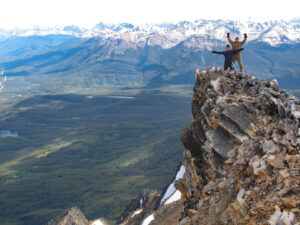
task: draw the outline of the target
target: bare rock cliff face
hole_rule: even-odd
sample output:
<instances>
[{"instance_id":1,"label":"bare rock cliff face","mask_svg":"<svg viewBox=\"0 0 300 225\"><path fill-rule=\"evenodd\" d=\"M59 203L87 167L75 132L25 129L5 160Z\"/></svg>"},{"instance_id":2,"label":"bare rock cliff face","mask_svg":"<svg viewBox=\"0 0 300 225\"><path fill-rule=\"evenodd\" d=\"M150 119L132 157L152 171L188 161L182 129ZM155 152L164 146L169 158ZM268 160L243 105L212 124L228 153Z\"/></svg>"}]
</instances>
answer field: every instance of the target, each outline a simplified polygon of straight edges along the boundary
<instances>
[{"instance_id":1,"label":"bare rock cliff face","mask_svg":"<svg viewBox=\"0 0 300 225\"><path fill-rule=\"evenodd\" d=\"M175 187L181 191L184 204L184 212L180 220L180 225L210 224L215 225L241 224L245 225L268 224L273 225L286 224L300 224L300 153L300 130L299 126L300 112L300 100L280 90L276 81L270 82L259 80L252 76L240 74L223 77L221 68L211 68L202 71L196 70L196 81L192 103L192 124L185 129L181 136L184 149L184 155L182 163L185 167L186 171L183 178L175 182Z\"/></svg>"}]
</instances>

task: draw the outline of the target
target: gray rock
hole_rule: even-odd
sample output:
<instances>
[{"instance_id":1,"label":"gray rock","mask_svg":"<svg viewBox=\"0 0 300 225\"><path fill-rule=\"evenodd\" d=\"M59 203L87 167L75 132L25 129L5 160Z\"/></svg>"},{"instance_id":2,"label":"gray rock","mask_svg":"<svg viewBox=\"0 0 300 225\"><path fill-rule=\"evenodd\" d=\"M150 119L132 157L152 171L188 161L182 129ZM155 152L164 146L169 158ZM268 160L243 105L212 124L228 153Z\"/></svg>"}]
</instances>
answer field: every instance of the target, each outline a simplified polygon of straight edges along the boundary
<instances>
[{"instance_id":1,"label":"gray rock","mask_svg":"<svg viewBox=\"0 0 300 225\"><path fill-rule=\"evenodd\" d=\"M236 124L224 117L220 117L222 118L217 119L218 124L234 137L241 143L249 139L248 137Z\"/></svg>"},{"instance_id":2,"label":"gray rock","mask_svg":"<svg viewBox=\"0 0 300 225\"><path fill-rule=\"evenodd\" d=\"M201 110L201 111L204 115L208 116L213 108L213 102L209 100L205 102Z\"/></svg>"},{"instance_id":3,"label":"gray rock","mask_svg":"<svg viewBox=\"0 0 300 225\"><path fill-rule=\"evenodd\" d=\"M182 219L179 223L179 225L183 225L187 223L188 222L187 218Z\"/></svg>"},{"instance_id":4,"label":"gray rock","mask_svg":"<svg viewBox=\"0 0 300 225\"><path fill-rule=\"evenodd\" d=\"M251 102L246 101L244 101L243 104L244 108L250 113L255 115L255 113L256 115L258 110L250 103Z\"/></svg>"},{"instance_id":5,"label":"gray rock","mask_svg":"<svg viewBox=\"0 0 300 225\"><path fill-rule=\"evenodd\" d=\"M264 153L271 153L271 154L276 152L280 152L280 147L271 140L265 140L263 143L263 149Z\"/></svg>"},{"instance_id":6,"label":"gray rock","mask_svg":"<svg viewBox=\"0 0 300 225\"><path fill-rule=\"evenodd\" d=\"M281 104L279 104L278 107L278 112L281 117L286 117L287 115L287 111L285 107Z\"/></svg>"},{"instance_id":7,"label":"gray rock","mask_svg":"<svg viewBox=\"0 0 300 225\"><path fill-rule=\"evenodd\" d=\"M232 89L230 85L225 81L223 81L222 86L224 94L228 94L231 93Z\"/></svg>"},{"instance_id":8,"label":"gray rock","mask_svg":"<svg viewBox=\"0 0 300 225\"><path fill-rule=\"evenodd\" d=\"M206 132L207 139L209 140L214 150L220 155L224 158L228 158L227 157L226 153L234 149L236 143L236 139L231 136L227 131L222 128L218 127L218 128L213 129Z\"/></svg>"},{"instance_id":9,"label":"gray rock","mask_svg":"<svg viewBox=\"0 0 300 225\"><path fill-rule=\"evenodd\" d=\"M73 208L65 210L61 215L54 219L48 222L47 225L88 225L89 223L89 222L80 210L79 208L75 207L73 207Z\"/></svg>"},{"instance_id":10,"label":"gray rock","mask_svg":"<svg viewBox=\"0 0 300 225\"><path fill-rule=\"evenodd\" d=\"M250 125L252 121L251 122L251 118L252 116L244 110L238 106L236 105L229 105L224 109L223 114L225 116L236 124L244 133L248 134L249 131L251 127Z\"/></svg>"},{"instance_id":11,"label":"gray rock","mask_svg":"<svg viewBox=\"0 0 300 225\"><path fill-rule=\"evenodd\" d=\"M204 202L202 201L204 200L200 199L197 204L197 208L198 210L202 207Z\"/></svg>"},{"instance_id":12,"label":"gray rock","mask_svg":"<svg viewBox=\"0 0 300 225\"><path fill-rule=\"evenodd\" d=\"M275 97L279 97L280 95L280 93L271 89L268 89L268 92Z\"/></svg>"}]
</instances>

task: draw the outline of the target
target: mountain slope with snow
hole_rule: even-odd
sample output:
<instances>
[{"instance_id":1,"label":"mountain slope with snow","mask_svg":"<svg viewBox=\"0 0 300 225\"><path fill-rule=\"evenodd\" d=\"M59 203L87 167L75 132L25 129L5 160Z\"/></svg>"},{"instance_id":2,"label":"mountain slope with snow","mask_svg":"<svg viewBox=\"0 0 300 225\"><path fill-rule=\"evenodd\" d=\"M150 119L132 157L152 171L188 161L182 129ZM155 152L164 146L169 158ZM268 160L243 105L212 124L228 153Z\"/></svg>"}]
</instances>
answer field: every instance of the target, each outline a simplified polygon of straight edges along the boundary
<instances>
[{"instance_id":1,"label":"mountain slope with snow","mask_svg":"<svg viewBox=\"0 0 300 225\"><path fill-rule=\"evenodd\" d=\"M95 37L121 39L138 44L160 45L164 48L170 48L187 39L195 35L200 36L210 36L218 40L225 40L226 33L230 32L234 35L240 35L244 33L249 33L249 40L261 41L266 42L273 46L279 45L285 43L300 43L300 24L299 20L283 21L284 20L262 22L244 21L218 20L207 20L201 19L192 22L190 21L185 21L174 24L148 24L136 25L125 23L108 25L103 23L100 23L91 29L82 28L75 26L42 28L36 27L29 29L0 30L0 39L6 39L10 37L23 36L43 36L52 34L69 35L82 38L90 38Z\"/></svg>"}]
</instances>

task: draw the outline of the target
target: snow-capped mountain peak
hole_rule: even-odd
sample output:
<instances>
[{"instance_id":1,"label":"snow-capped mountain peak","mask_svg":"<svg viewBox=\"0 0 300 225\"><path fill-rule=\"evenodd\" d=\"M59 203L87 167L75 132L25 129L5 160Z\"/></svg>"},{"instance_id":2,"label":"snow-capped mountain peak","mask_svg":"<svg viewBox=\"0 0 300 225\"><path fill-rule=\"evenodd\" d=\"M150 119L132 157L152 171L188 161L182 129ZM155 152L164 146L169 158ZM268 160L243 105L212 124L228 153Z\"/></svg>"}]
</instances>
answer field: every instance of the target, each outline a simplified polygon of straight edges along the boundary
<instances>
[{"instance_id":1,"label":"snow-capped mountain peak","mask_svg":"<svg viewBox=\"0 0 300 225\"><path fill-rule=\"evenodd\" d=\"M21 36L43 35L56 34L69 35L82 38L89 38L96 37L118 39L122 39L128 42L138 43L142 43L150 45L159 45L164 48L169 48L174 46L183 41L195 36L206 36L221 41L226 41L226 35L229 31L233 37L238 36L242 37L244 33L248 33L248 41L255 40L265 42L273 46L279 45L285 43L295 43L300 42L300 18L289 21L285 21L281 20L261 22L250 20L243 21L221 20L207 20L201 19L193 21L184 21L174 24L170 23L154 24L148 24L136 25L128 23L112 24L99 23L94 28L90 29L81 28L77 26L43 28L37 27L29 29L0 30L0 36L2 40L12 37Z\"/></svg>"}]
</instances>

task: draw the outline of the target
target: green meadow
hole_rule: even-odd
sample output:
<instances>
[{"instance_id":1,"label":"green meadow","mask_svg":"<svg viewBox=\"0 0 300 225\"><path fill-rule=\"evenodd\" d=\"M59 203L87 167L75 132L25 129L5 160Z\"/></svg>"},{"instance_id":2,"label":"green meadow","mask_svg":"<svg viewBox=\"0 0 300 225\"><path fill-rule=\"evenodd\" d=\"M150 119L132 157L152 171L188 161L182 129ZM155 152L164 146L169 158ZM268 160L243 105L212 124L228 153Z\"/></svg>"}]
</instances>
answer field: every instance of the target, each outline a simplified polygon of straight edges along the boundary
<instances>
[{"instance_id":1,"label":"green meadow","mask_svg":"<svg viewBox=\"0 0 300 225\"><path fill-rule=\"evenodd\" d=\"M0 131L6 131L17 132L18 137L0 137L0 225L40 225L45 224L51 219L61 214L64 209L74 206L79 206L89 220L99 217L104 217L112 224L116 222L126 205L144 189L161 189L169 183L182 156L182 149L179 137L180 132L191 120L190 115L191 87L170 86L165 89L149 90L132 90L104 93L97 91L86 93L51 95L45 95L18 98L10 101L1 100L0 115Z\"/></svg>"}]
</instances>

